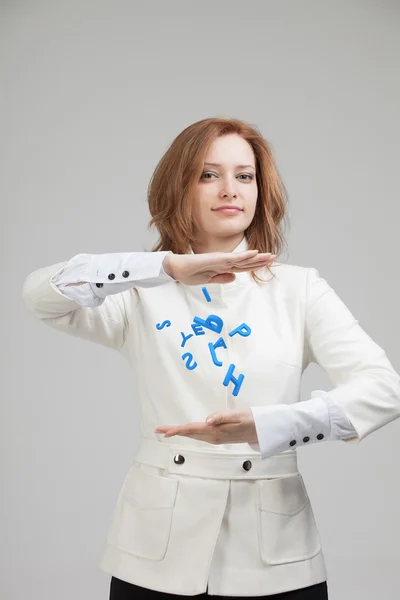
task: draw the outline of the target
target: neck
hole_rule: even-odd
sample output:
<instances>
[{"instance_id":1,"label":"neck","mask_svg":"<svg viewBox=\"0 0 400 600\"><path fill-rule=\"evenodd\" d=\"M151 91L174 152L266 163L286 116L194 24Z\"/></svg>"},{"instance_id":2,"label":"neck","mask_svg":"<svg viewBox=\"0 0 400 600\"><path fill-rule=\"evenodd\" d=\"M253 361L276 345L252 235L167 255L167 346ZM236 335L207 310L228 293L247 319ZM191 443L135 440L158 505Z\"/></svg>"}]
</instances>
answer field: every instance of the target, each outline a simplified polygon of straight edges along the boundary
<instances>
[{"instance_id":1,"label":"neck","mask_svg":"<svg viewBox=\"0 0 400 600\"><path fill-rule=\"evenodd\" d=\"M244 232L240 232L237 234L232 236L226 237L207 237L198 240L192 245L192 249L195 254L203 253L218 252L232 252L240 243L244 237Z\"/></svg>"}]
</instances>

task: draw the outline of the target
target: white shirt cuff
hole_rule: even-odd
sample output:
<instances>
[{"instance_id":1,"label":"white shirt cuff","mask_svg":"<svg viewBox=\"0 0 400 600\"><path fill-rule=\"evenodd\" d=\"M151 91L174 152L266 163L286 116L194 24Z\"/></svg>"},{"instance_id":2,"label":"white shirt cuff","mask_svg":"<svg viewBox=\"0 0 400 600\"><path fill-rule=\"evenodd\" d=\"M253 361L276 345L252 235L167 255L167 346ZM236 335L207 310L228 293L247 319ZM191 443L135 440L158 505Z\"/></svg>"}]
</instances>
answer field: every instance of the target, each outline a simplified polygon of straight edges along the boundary
<instances>
[{"instance_id":1,"label":"white shirt cuff","mask_svg":"<svg viewBox=\"0 0 400 600\"><path fill-rule=\"evenodd\" d=\"M260 452L263 459L284 452L294 451L299 447L325 441L343 439L356 435L355 431L340 406L331 400L328 393L322 390L312 392L310 400L289 405L283 404L268 406L259 406L251 407L254 418L258 439L258 443L250 443L251 448Z\"/></svg>"},{"instance_id":2,"label":"white shirt cuff","mask_svg":"<svg viewBox=\"0 0 400 600\"><path fill-rule=\"evenodd\" d=\"M141 252L98 254L79 254L70 259L59 271L52 276L51 283L64 295L75 300L79 304L83 306L98 306L102 304L106 296L123 292L134 287L154 287L176 281L165 272L162 263L168 251L161 252ZM86 282L81 286L69 286L70 283Z\"/></svg>"}]
</instances>

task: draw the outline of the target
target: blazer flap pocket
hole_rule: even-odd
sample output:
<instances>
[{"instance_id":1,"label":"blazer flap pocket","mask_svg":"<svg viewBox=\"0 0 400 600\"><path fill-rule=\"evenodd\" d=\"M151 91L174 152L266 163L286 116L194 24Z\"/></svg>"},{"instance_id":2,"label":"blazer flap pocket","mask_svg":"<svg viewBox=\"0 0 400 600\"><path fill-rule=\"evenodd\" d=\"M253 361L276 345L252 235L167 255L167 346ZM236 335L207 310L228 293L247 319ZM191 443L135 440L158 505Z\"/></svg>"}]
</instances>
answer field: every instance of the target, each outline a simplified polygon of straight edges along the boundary
<instances>
[{"instance_id":1,"label":"blazer flap pocket","mask_svg":"<svg viewBox=\"0 0 400 600\"><path fill-rule=\"evenodd\" d=\"M259 489L258 508L263 511L284 515L291 516L295 515L303 509L309 501L309 499L301 474L290 476L259 481Z\"/></svg>"},{"instance_id":2,"label":"blazer flap pocket","mask_svg":"<svg viewBox=\"0 0 400 600\"><path fill-rule=\"evenodd\" d=\"M179 481L150 471L146 470L146 466L136 462L130 469L126 478L122 492L123 496L138 508L146 509L153 508L172 508L175 504Z\"/></svg>"}]
</instances>

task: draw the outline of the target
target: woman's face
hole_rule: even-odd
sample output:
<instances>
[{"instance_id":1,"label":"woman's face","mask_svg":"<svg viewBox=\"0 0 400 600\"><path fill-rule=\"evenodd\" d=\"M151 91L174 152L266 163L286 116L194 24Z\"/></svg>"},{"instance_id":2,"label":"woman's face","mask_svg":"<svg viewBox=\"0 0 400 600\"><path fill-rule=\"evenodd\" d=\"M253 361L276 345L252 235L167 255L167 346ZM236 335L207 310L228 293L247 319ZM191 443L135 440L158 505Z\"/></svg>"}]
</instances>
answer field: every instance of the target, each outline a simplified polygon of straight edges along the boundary
<instances>
[{"instance_id":1,"label":"woman's face","mask_svg":"<svg viewBox=\"0 0 400 600\"><path fill-rule=\"evenodd\" d=\"M217 238L227 238L242 234L252 221L255 211L258 191L256 182L255 159L252 148L242 137L236 134L230 134L216 139L209 148L205 158L203 171L195 191L194 202L194 219L196 232L201 240Z\"/></svg>"}]
</instances>

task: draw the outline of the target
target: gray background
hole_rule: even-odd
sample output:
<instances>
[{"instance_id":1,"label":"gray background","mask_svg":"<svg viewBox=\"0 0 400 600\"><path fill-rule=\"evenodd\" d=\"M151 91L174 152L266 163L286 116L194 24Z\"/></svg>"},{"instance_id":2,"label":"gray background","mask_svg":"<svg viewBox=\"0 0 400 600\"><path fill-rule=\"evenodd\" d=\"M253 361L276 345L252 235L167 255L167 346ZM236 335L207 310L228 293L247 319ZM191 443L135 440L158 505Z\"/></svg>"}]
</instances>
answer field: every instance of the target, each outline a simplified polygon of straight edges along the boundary
<instances>
[{"instance_id":1,"label":"gray background","mask_svg":"<svg viewBox=\"0 0 400 600\"><path fill-rule=\"evenodd\" d=\"M234 116L258 125L271 144L290 197L289 251L279 257L282 262L316 267L336 290L371 337L385 349L396 370L400 370L398 301L399 293L398 193L399 125L399 2L393 1L149 1L17 1L1 3L2 110L1 209L3 341L1 423L2 490L1 499L1 600L107 600L109 577L96 569L115 500L138 443L137 404L132 394L129 366L110 350L56 332L31 318L20 299L23 281L29 272L84 252L94 253L143 250L157 237L147 231L146 187L154 167L175 136L190 123L211 116ZM299 449L300 466L310 494L322 538L328 569L331 600L398 598L400 519L400 488L399 484L400 422L396 420L355 446L334 442ZM303 400L312 389L332 387L323 370L313 364L303 376Z\"/></svg>"}]
</instances>

